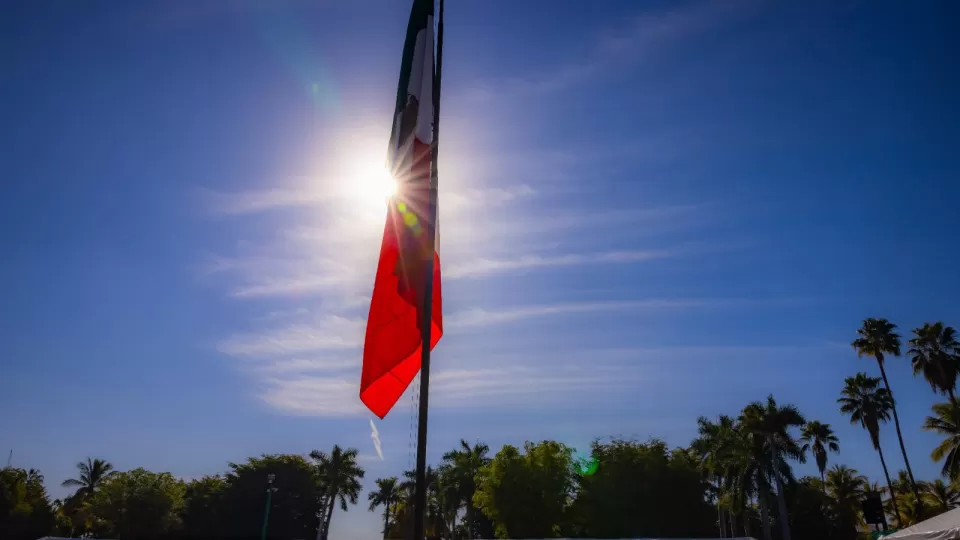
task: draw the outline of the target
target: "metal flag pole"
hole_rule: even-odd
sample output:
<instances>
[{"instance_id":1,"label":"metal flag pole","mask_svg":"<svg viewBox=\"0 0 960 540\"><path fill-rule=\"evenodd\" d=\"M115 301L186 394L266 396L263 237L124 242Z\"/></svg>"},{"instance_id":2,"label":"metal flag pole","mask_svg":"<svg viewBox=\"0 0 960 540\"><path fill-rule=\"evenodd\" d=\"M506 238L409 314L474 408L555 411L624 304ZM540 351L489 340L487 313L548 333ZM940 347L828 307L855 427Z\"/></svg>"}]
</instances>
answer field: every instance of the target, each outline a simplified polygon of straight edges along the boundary
<instances>
[{"instance_id":1,"label":"metal flag pole","mask_svg":"<svg viewBox=\"0 0 960 540\"><path fill-rule=\"evenodd\" d=\"M425 269L427 273L425 283L423 315L421 325L422 345L421 350L420 397L418 419L415 496L414 507L413 540L423 540L427 490L426 481L426 458L429 382L430 355L432 320L432 297L436 232L438 213L438 160L440 105L442 65L444 0L439 0L439 12L437 20L437 44L435 76L433 80L433 136L431 152L431 172L429 198L430 222L434 228L434 235L429 240L429 261Z\"/></svg>"}]
</instances>

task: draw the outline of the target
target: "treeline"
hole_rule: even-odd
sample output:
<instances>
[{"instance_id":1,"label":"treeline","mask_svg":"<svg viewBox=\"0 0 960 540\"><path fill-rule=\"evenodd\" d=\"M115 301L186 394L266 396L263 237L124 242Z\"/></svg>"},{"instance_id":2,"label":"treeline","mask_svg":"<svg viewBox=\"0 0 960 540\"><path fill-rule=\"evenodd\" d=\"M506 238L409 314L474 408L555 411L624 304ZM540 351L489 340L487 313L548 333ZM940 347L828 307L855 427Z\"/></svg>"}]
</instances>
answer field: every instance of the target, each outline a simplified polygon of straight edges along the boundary
<instances>
[{"instance_id":1,"label":"treeline","mask_svg":"<svg viewBox=\"0 0 960 540\"><path fill-rule=\"evenodd\" d=\"M842 446L829 424L806 418L795 406L779 403L772 397L748 404L737 414L698 419L698 436L686 447L669 447L662 441L596 440L586 456L557 441L527 442L522 448L506 445L492 455L486 444L462 442L427 471L426 533L443 539L586 537L590 538L752 536L773 540L852 540L868 536L859 503L871 492L882 497L889 526L902 528L957 506L960 495L960 404L954 396L960 356L955 330L938 322L914 330L907 352L916 375L922 375L936 392L948 396L948 402L935 404L923 427L945 436L930 457L943 464L941 480L915 481L904 444L884 362L901 355L901 342L895 326L884 319L866 319L852 344L858 355L876 359L880 377L857 372L839 386L838 410L853 423L864 427L886 475L881 482L871 481L850 467L830 464ZM139 538L260 538L264 527L270 539L327 539L333 516L361 503L364 472L356 461L357 451L334 446L330 454L313 450L308 458L298 455L267 455L228 465L227 473L189 481L139 468L119 473L105 460L89 458L77 465L77 476L61 483L78 489L66 499L51 501L39 470L0 469L0 539L33 540L45 535L130 539ZM378 478L363 503L379 515L384 538L405 538L410 530L414 473L407 471L396 477ZM891 476L879 435L891 423L897 432L906 469ZM793 465L813 459L819 476L795 478Z\"/></svg>"}]
</instances>

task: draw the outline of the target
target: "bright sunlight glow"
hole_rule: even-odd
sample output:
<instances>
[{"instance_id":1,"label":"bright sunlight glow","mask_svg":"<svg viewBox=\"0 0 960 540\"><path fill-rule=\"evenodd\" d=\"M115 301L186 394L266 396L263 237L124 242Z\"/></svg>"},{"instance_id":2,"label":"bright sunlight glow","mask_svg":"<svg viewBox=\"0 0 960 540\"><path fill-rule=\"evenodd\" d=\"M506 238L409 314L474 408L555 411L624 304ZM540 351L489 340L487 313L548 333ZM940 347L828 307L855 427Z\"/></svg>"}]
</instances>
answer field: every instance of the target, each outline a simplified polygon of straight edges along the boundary
<instances>
[{"instance_id":1,"label":"bright sunlight glow","mask_svg":"<svg viewBox=\"0 0 960 540\"><path fill-rule=\"evenodd\" d=\"M385 166L381 158L380 160L357 163L355 171L344 179L346 192L363 211L374 211L381 216L388 199L395 194L397 187L396 181Z\"/></svg>"}]
</instances>

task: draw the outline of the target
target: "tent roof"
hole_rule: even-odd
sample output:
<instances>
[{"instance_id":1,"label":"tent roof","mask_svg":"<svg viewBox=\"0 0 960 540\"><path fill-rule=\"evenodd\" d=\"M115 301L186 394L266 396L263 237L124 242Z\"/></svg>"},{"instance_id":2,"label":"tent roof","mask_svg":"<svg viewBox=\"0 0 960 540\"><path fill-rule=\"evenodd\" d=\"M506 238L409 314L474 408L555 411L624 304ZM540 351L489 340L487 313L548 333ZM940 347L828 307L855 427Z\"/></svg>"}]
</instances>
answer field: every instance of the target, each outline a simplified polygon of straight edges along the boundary
<instances>
[{"instance_id":1,"label":"tent roof","mask_svg":"<svg viewBox=\"0 0 960 540\"><path fill-rule=\"evenodd\" d=\"M890 535L884 536L882 540L955 540L960 539L960 508L956 508L919 523Z\"/></svg>"}]
</instances>

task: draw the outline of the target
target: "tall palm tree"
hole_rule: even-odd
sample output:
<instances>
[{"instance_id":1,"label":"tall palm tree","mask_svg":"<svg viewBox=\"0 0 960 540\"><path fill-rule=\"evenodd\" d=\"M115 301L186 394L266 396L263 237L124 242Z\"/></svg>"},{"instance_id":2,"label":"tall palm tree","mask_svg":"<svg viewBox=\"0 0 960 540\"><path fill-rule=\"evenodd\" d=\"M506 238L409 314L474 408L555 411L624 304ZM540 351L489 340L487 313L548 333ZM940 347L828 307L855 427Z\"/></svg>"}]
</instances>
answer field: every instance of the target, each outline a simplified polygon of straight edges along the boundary
<instances>
[{"instance_id":1,"label":"tall palm tree","mask_svg":"<svg viewBox=\"0 0 960 540\"><path fill-rule=\"evenodd\" d=\"M760 521L763 532L764 540L768 540L772 538L770 527L768 504L771 491L771 479L780 473L776 466L776 462L769 454L769 449L762 435L745 431L741 429L740 432L743 437L743 444L736 457L740 471L737 478L737 492L754 494L758 501L760 509ZM787 469L786 473L790 475L789 466L782 462Z\"/></svg>"},{"instance_id":2,"label":"tall palm tree","mask_svg":"<svg viewBox=\"0 0 960 540\"><path fill-rule=\"evenodd\" d=\"M115 474L112 464L99 458L92 458L88 457L86 462L79 462L76 464L79 474L77 478L71 478L66 480L62 483L62 487L67 487L80 486L76 493L85 496L93 494L107 478Z\"/></svg>"},{"instance_id":3,"label":"tall palm tree","mask_svg":"<svg viewBox=\"0 0 960 540\"><path fill-rule=\"evenodd\" d=\"M790 432L790 428L802 426L806 421L797 408L792 405L778 405L771 394L765 403L753 402L743 410L740 422L744 431L751 434L758 439L759 449L768 461L767 467L777 487L777 497L783 540L790 540L791 536L783 480L794 481L791 469L785 461L789 458L804 463L805 458L801 448Z\"/></svg>"},{"instance_id":4,"label":"tall palm tree","mask_svg":"<svg viewBox=\"0 0 960 540\"><path fill-rule=\"evenodd\" d=\"M328 535L334 507L338 499L343 512L348 510L348 504L357 504L360 493L362 489L359 480L364 477L365 472L357 463L358 450L354 448L344 450L335 444L330 454L316 450L310 452L310 457L317 462L320 475L325 484L326 492L324 497L326 516L322 518L318 532L318 537L325 540Z\"/></svg>"},{"instance_id":5,"label":"tall palm tree","mask_svg":"<svg viewBox=\"0 0 960 540\"><path fill-rule=\"evenodd\" d=\"M403 474L404 479L400 482L399 486L401 493L401 505L404 508L405 526L411 526L412 513L414 506L414 502L416 491L416 469L405 470ZM428 465L425 471L425 478L427 501L427 508L425 508L425 526L436 521L435 512L438 506L437 504L431 504L431 499L435 499L434 493L439 482L439 474L437 470Z\"/></svg>"},{"instance_id":6,"label":"tall palm tree","mask_svg":"<svg viewBox=\"0 0 960 540\"><path fill-rule=\"evenodd\" d=\"M944 461L941 474L953 480L960 480L960 401L953 397L949 402L932 405L933 416L928 416L923 425L924 430L935 432L946 437L931 453L931 458L935 461Z\"/></svg>"},{"instance_id":7,"label":"tall palm tree","mask_svg":"<svg viewBox=\"0 0 960 540\"><path fill-rule=\"evenodd\" d=\"M835 435L829 424L825 424L818 421L809 421L802 427L800 441L804 443L802 447L802 451L811 451L814 456L825 490L825 472L828 460L828 452L839 453L839 440Z\"/></svg>"},{"instance_id":8,"label":"tall palm tree","mask_svg":"<svg viewBox=\"0 0 960 540\"><path fill-rule=\"evenodd\" d=\"M397 477L390 477L376 479L377 490L369 492L368 499L370 503L369 507L369 511L373 512L379 506L384 506L384 538L386 538L389 530L390 520L390 509L400 502L400 490Z\"/></svg>"},{"instance_id":9,"label":"tall palm tree","mask_svg":"<svg viewBox=\"0 0 960 540\"><path fill-rule=\"evenodd\" d=\"M884 361L885 355L900 356L901 347L900 337L895 331L897 326L885 319L866 318L863 322L862 327L857 330L858 337L851 344L860 357L871 356L875 358L879 366L884 385L891 398L891 409L898 439L909 477L912 491L917 500L919 517L923 518L923 510L919 492L906 451L893 395L885 369Z\"/></svg>"},{"instance_id":10,"label":"tall palm tree","mask_svg":"<svg viewBox=\"0 0 960 540\"><path fill-rule=\"evenodd\" d=\"M444 453L443 460L450 465L450 473L456 485L458 495L465 508L465 517L469 538L474 538L474 525L476 509L473 503L473 497L477 489L475 479L480 469L491 461L488 457L489 447L482 442L478 442L472 446L465 440L461 439L459 449Z\"/></svg>"},{"instance_id":11,"label":"tall palm tree","mask_svg":"<svg viewBox=\"0 0 960 540\"><path fill-rule=\"evenodd\" d=\"M954 508L960 504L960 492L954 485L945 483L942 479L938 479L933 482L926 485L923 495L925 502L925 506L932 508L937 514L942 513Z\"/></svg>"},{"instance_id":12,"label":"tall palm tree","mask_svg":"<svg viewBox=\"0 0 960 540\"><path fill-rule=\"evenodd\" d=\"M437 469L437 482L431 493L430 502L428 506L432 506L435 535L450 535L456 530L457 526L456 520L458 512L464 503L460 479L458 479L452 465L448 463L443 463Z\"/></svg>"},{"instance_id":13,"label":"tall palm tree","mask_svg":"<svg viewBox=\"0 0 960 540\"><path fill-rule=\"evenodd\" d=\"M908 353L911 358L914 375L922 373L934 391L948 395L953 400L960 363L960 345L956 338L956 332L952 327L946 326L941 322L932 323L925 323L922 327L913 330L914 337L908 342L910 346Z\"/></svg>"},{"instance_id":14,"label":"tall palm tree","mask_svg":"<svg viewBox=\"0 0 960 540\"><path fill-rule=\"evenodd\" d=\"M766 502L769 492L769 474L765 465L768 461L765 457L761 438L744 431L741 425L730 420L731 426L726 436L722 437L723 442L719 455L721 461L719 469L724 478L719 490L727 493L730 499L730 510L741 518L745 536L751 537L750 526L752 516L756 516L755 509L748 503L755 497L760 503L759 521L769 537L769 522L767 518ZM729 421L721 415L720 424L725 424ZM736 530L732 522L731 531Z\"/></svg>"},{"instance_id":15,"label":"tall palm tree","mask_svg":"<svg viewBox=\"0 0 960 540\"><path fill-rule=\"evenodd\" d=\"M897 493L891 480L879 440L880 423L889 421L893 403L889 393L885 388L880 388L880 378L870 377L862 372L855 376L845 378L845 385L838 400L841 412L850 416L851 424L859 424L868 431L873 446L879 455L889 490L895 516L900 515L896 499Z\"/></svg>"},{"instance_id":16,"label":"tall palm tree","mask_svg":"<svg viewBox=\"0 0 960 540\"><path fill-rule=\"evenodd\" d=\"M716 424L705 417L698 418L698 437L692 442L691 447L694 453L700 461L700 467L707 481L715 484L716 497L717 501L718 526L723 537L724 531L722 508L722 503L725 499L732 503L733 501L728 484L733 473L729 470L731 466L730 453L732 451L731 438L737 436L734 431L736 422L729 416L721 415ZM733 524L730 528L731 538L733 535Z\"/></svg>"}]
</instances>

